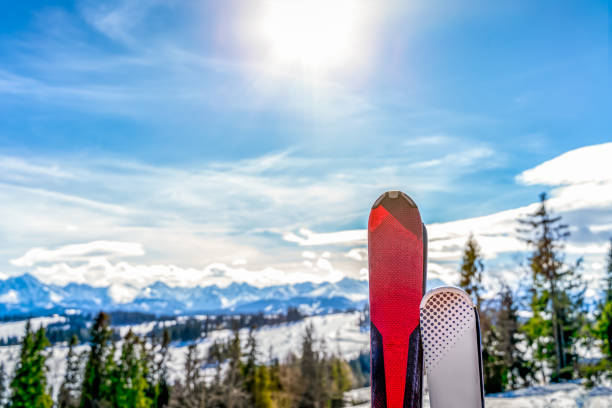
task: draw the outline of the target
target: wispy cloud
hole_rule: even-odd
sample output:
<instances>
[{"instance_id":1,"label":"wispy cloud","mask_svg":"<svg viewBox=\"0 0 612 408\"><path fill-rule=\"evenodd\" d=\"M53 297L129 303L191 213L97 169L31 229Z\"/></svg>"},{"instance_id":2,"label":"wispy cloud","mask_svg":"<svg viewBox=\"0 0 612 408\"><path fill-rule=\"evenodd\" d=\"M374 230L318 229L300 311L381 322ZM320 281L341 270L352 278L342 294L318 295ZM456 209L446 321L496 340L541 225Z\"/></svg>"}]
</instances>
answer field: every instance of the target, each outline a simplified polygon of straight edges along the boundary
<instances>
[{"instance_id":1,"label":"wispy cloud","mask_svg":"<svg viewBox=\"0 0 612 408\"><path fill-rule=\"evenodd\" d=\"M10 248L0 249L0 254L14 273L27 270L50 283L87 282L101 286L112 286L117 298L128 298L133 291L159 280L175 286L188 286L245 282L260 286L288 282L338 280L345 276L364 278L367 262L366 229L337 229L340 224L364 225L371 199L379 193L380 174L401 184L397 175L412 168L413 163L397 161L361 170L361 163L344 162L341 171L334 169L333 161L322 158L310 159L293 150L231 163L217 162L198 168L167 167L112 160L63 160L61 168L49 160L11 158L12 174L36 174L15 184L14 177L5 176L0 185L8 216L0 219L0 228L15 237ZM608 226L612 224L612 172L599 172L607 166L607 155L588 153L609 149L609 143L567 153L524 172L517 180L537 180L539 184L552 185L550 207L575 228L566 248L570 259L585 256L591 293L596 290L603 268L600 260L606 251ZM480 243L487 263L487 285L496 285L496 278L517 282L517 266L527 247L516 237L517 219L536 210L537 203L478 217L429 224L429 276L453 283L457 277L457 267L467 236L472 232ZM464 152L469 159L457 160L453 154L444 155L432 183L437 186L458 176L466 166L471 171L491 152L486 149ZM597 174L595 183L585 174L559 176L560 170L577 166L587 160ZM321 171L307 173L303 170L315 166ZM138 256L139 263L127 259Z\"/></svg>"},{"instance_id":2,"label":"wispy cloud","mask_svg":"<svg viewBox=\"0 0 612 408\"><path fill-rule=\"evenodd\" d=\"M230 162L215 161L201 166L154 166L131 161L83 157L46 158L5 156L7 172L0 175L0 193L6 206L5 216L0 221L0 229L12 237L11 245L0 248L0 257L13 273L28 270L40 277L58 283L94 279L101 284L118 281L135 285L157 279L180 284L227 282L233 270L261 271L245 274L242 281L260 284L302 280L338 279L343 276L362 277L364 255L358 250L344 254L352 246L365 244L366 236L364 230L337 231L338 225L363 225L371 199L380 193L380 179L401 187L404 173L411 170L411 158L382 162L373 159L365 168L361 159L343 159L341 167L335 158L301 156L299 149L290 149L263 156ZM442 188L452 180L458 180L465 171L475 171L478 165L454 160L448 164L443 156L439 170L421 181L430 188ZM192 269L201 271L214 264L232 265L224 276L216 277L208 273L185 273L198 279L173 281L169 275ZM303 246L331 248L328 253L303 252ZM142 259L138 265L124 263L126 258L138 255ZM136 272L123 274L117 271L126 264ZM312 232L323 227L327 232Z\"/></svg>"},{"instance_id":3,"label":"wispy cloud","mask_svg":"<svg viewBox=\"0 0 612 408\"><path fill-rule=\"evenodd\" d=\"M129 242L101 241L94 241L89 243L68 245L60 247L56 249L36 248L30 249L26 254L19 258L11 260L11 263L16 266L31 266L42 263L65 262L84 261L92 257L97 257L101 256L108 257L120 257L141 256L145 254L142 244Z\"/></svg>"}]
</instances>

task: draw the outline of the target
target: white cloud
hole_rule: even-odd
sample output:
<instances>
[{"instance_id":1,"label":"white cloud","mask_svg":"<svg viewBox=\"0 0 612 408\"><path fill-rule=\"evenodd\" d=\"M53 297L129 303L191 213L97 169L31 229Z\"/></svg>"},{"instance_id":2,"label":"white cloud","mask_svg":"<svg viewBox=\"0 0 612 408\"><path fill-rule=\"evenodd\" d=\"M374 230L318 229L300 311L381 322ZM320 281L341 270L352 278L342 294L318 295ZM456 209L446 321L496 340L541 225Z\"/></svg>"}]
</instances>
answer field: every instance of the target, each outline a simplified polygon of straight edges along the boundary
<instances>
[{"instance_id":1,"label":"white cloud","mask_svg":"<svg viewBox=\"0 0 612 408\"><path fill-rule=\"evenodd\" d=\"M367 249L361 248L352 248L349 252L345 254L346 257L352 259L356 261L363 261L367 260Z\"/></svg>"},{"instance_id":2,"label":"white cloud","mask_svg":"<svg viewBox=\"0 0 612 408\"><path fill-rule=\"evenodd\" d=\"M370 202L380 191L380 179L391 180L402 186L399 168L406 172L412 163L397 162L353 171L327 171L336 163L323 158L315 159L297 157L288 151L232 163L213 163L203 167L186 169L147 166L137 163L90 159L87 164L63 159L61 168L49 161L30 159L26 163L36 169L58 169L77 178L64 177L42 170L24 186L14 184L6 175L0 174L0 194L5 204L0 230L12 238L10 246L0 247L0 259L13 266L10 274L32 270L40 278L54 283L85 282L101 286L143 287L157 280L180 286L228 284L232 281L263 285L287 282L333 280L346 276L360 278L367 263L367 233L365 229L333 231L334 225L348 224L358 218L365 220ZM544 164L523 172L525 180L552 183L550 207L575 228L566 249L570 256L586 255L592 263L606 251L608 228L612 223L612 172L607 171L593 183L583 174L568 184L569 174L557 179ZM479 217L428 225L430 275L452 283L467 235L473 233L480 243L492 273L505 274L509 265L499 266L500 260L524 251L527 246L516 238L517 218L534 211L538 203ZM554 167L558 158L566 168L576 167L592 149L583 148L578 155L568 153L548 162ZM594 169L609 168L604 158L595 154L592 160ZM444 176L430 188L452 184L452 176ZM322 168L321 174L303 175L304 168ZM132 255L141 257L137 264L124 260ZM116 289L118 298L128 298L130 293ZM450 173L463 171L464 167L452 167ZM327 232L314 232L323 224ZM303 250L317 246L321 250ZM248 259L249 268L241 261ZM478 154L488 154L486 148Z\"/></svg>"},{"instance_id":3,"label":"white cloud","mask_svg":"<svg viewBox=\"0 0 612 408\"><path fill-rule=\"evenodd\" d=\"M367 234L365 230L353 230L324 233L316 233L304 228L300 229L298 234L291 232L282 236L287 241L296 243L301 246L311 246L337 244L344 244L357 243L361 242L365 243L367 239Z\"/></svg>"},{"instance_id":4,"label":"white cloud","mask_svg":"<svg viewBox=\"0 0 612 408\"><path fill-rule=\"evenodd\" d=\"M517 176L517 180L522 183L529 185L540 184L554 186L585 183L591 184L601 182L609 183L612 178L612 143L606 143L597 145L588 146L573 150L556 157L522 173Z\"/></svg>"},{"instance_id":5,"label":"white cloud","mask_svg":"<svg viewBox=\"0 0 612 408\"><path fill-rule=\"evenodd\" d=\"M609 232L612 218L612 142L603 145L591 146L571 151L522 173L516 180L530 184L544 184L554 186L548 203L550 209L572 225L575 231L565 246L565 251L571 259L583 256L590 259L603 258L610 245L599 233ZM508 282L517 283L516 272L499 266L499 258L503 255L523 253L527 250L526 244L517 237L518 220L535 211L539 204L532 204L484 216L427 225L429 242L428 246L429 278L440 278L448 282L455 282L457 278L457 268L468 235L473 234L480 244L484 256L490 266L489 272ZM284 239L302 245L348 245L366 240L367 230L340 231L320 234L306 229L298 234L287 234ZM365 250L356 248L349 251L345 256L366 263ZM591 290L597 287L597 280L590 277Z\"/></svg>"},{"instance_id":6,"label":"white cloud","mask_svg":"<svg viewBox=\"0 0 612 408\"><path fill-rule=\"evenodd\" d=\"M11 263L16 266L32 266L39 263L62 262L81 261L86 260L92 257L105 256L125 257L128 256L141 256L146 253L140 243L108 241L94 241L89 243L68 245L60 247L56 249L36 248L30 249L26 254L19 258L11 260Z\"/></svg>"},{"instance_id":7,"label":"white cloud","mask_svg":"<svg viewBox=\"0 0 612 408\"><path fill-rule=\"evenodd\" d=\"M73 178L73 175L63 170L56 164L44 165L45 164L32 163L21 158L6 156L0 156L0 174L13 179L22 180L27 178L43 176L43 177L64 178Z\"/></svg>"},{"instance_id":8,"label":"white cloud","mask_svg":"<svg viewBox=\"0 0 612 408\"><path fill-rule=\"evenodd\" d=\"M317 256L315 252L311 251L303 251L302 254L303 257L307 259L316 259Z\"/></svg>"},{"instance_id":9,"label":"white cloud","mask_svg":"<svg viewBox=\"0 0 612 408\"><path fill-rule=\"evenodd\" d=\"M70 265L66 263L54 263L50 265L38 266L32 270L32 274L45 283L65 285L71 282L84 283L98 287L111 287L111 295L115 300L123 302L131 300L138 290L159 281L166 283L170 286L187 287L216 285L224 287L234 282L245 283L259 287L288 283L336 281L342 279L343 274L336 270L330 262L323 258L319 258L315 264L309 261L306 269L302 268L288 272L272 267L267 267L259 270L249 269L239 266L231 266L221 263L212 263L201 269L193 268L184 268L174 265L133 264L128 262L112 262L103 257L95 257L84 263L77 265Z\"/></svg>"}]
</instances>

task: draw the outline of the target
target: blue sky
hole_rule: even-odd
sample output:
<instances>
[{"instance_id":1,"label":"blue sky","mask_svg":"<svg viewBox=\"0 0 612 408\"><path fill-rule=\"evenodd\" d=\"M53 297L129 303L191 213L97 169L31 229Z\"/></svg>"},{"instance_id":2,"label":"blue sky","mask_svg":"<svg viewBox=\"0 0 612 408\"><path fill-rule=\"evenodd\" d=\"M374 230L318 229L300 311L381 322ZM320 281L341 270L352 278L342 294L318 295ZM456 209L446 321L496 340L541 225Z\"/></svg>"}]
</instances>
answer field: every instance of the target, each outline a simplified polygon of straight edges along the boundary
<instances>
[{"instance_id":1,"label":"blue sky","mask_svg":"<svg viewBox=\"0 0 612 408\"><path fill-rule=\"evenodd\" d=\"M376 6L364 1L310 2L311 6L286 7L270 1L119 1L47 1L5 2L0 13L0 168L0 194L6 203L7 221L0 225L0 270L10 275L29 270L46 279L82 280L92 271L115 271L121 262L143 268L193 268L194 279L184 284L207 283L214 264L230 277L261 273L274 281L360 276L365 260L343 255L364 246L359 240L325 246L306 254L298 239L301 227L319 234L363 230L370 203L386 188L400 188L417 199L426 222L442 224L528 206L541 190L554 190L560 198L574 179L555 183L540 175L537 183L517 180L518 175L568 151L610 141L609 18L607 1L389 2ZM34 248L57 252L51 258L26 264L15 261ZM440 274L450 273L457 259L440 260ZM601 242L606 229L583 242Z\"/></svg>"}]
</instances>

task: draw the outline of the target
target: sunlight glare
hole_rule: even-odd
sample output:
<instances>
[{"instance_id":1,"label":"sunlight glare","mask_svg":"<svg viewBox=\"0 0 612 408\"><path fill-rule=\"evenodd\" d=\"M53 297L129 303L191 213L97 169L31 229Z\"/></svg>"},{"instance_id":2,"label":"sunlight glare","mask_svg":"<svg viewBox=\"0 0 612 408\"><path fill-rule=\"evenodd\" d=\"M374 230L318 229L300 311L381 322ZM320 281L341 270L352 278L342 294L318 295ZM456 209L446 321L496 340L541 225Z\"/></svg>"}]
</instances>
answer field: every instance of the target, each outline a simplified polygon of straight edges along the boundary
<instances>
[{"instance_id":1,"label":"sunlight glare","mask_svg":"<svg viewBox=\"0 0 612 408\"><path fill-rule=\"evenodd\" d=\"M298 64L303 68L318 71L324 71L357 63L361 57L360 40L365 29L366 17L364 2L357 0L336 0L332 1L316 0L301 1L297 0L282 0L278 1L268 1L258 22L258 31L273 64Z\"/></svg>"}]
</instances>

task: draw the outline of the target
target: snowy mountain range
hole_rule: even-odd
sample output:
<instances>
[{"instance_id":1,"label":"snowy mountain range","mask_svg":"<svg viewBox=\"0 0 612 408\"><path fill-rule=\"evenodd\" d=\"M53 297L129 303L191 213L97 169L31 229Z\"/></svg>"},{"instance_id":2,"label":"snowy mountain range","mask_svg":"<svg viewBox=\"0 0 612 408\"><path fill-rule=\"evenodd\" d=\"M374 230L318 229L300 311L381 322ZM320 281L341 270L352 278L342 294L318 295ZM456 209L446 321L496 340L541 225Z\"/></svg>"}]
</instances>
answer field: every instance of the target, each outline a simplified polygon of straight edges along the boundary
<instances>
[{"instance_id":1,"label":"snowy mountain range","mask_svg":"<svg viewBox=\"0 0 612 408\"><path fill-rule=\"evenodd\" d=\"M243 283L233 283L226 287L213 286L195 287L171 287L159 281L142 289L135 289L135 295L128 301L121 302L113 299L111 287L95 287L85 284L71 283L65 286L46 284L29 274L19 276L0 281L0 316L13 315L47 315L51 313L62 313L68 310L77 310L85 312L96 312L102 309L109 310L137 311L158 314L181 314L227 312L273 312L285 310L289 307L297 307L309 314L330 312L362 307L367 300L368 282L346 278L338 282L313 283L309 282L259 288Z\"/></svg>"},{"instance_id":2,"label":"snowy mountain range","mask_svg":"<svg viewBox=\"0 0 612 408\"><path fill-rule=\"evenodd\" d=\"M90 312L117 310L146 312L158 315L171 315L226 312L248 313L261 312L277 312L285 310L289 307L298 307L303 313L316 314L360 308L368 301L368 281L345 278L337 282L314 283L310 282L271 286L260 288L244 283L233 283L226 287L220 287L215 285L195 287L171 287L160 281L141 289L132 288L134 294L128 300L120 301L112 295L113 287L94 287L87 284L70 283L65 286L46 284L29 274L0 280L0 316L13 315L44 316L53 313L63 313L67 310ZM436 279L428 282L428 288L439 286L444 283Z\"/></svg>"}]
</instances>

